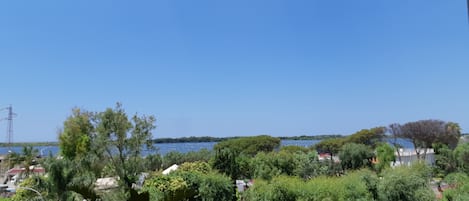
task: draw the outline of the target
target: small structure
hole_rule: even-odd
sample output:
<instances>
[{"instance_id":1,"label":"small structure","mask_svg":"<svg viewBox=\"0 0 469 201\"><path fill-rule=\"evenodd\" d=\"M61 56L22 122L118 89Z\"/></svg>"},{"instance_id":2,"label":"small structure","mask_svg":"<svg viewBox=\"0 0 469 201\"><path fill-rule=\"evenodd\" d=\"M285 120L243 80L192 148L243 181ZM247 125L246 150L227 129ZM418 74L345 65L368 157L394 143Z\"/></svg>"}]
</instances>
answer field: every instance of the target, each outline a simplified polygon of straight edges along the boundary
<instances>
[{"instance_id":1,"label":"small structure","mask_svg":"<svg viewBox=\"0 0 469 201\"><path fill-rule=\"evenodd\" d=\"M318 155L318 159L319 161L330 160L332 159L332 161L337 163L341 161L340 160L338 156L332 156L332 158L330 153L319 153Z\"/></svg>"},{"instance_id":2,"label":"small structure","mask_svg":"<svg viewBox=\"0 0 469 201\"><path fill-rule=\"evenodd\" d=\"M174 164L168 168L164 170L163 170L162 174L165 175L169 174L169 173L178 169L180 167L176 164Z\"/></svg>"},{"instance_id":3,"label":"small structure","mask_svg":"<svg viewBox=\"0 0 469 201\"><path fill-rule=\"evenodd\" d=\"M24 168L12 168L6 172L7 175L12 176L18 175L23 173L27 170ZM42 167L38 167L32 166L28 169L32 172L30 173L39 174L43 174L45 173L45 169Z\"/></svg>"},{"instance_id":4,"label":"small structure","mask_svg":"<svg viewBox=\"0 0 469 201\"><path fill-rule=\"evenodd\" d=\"M22 178L25 175L23 175L26 171L26 169L24 168L11 168L13 169L9 169L5 174L5 179L4 183L8 181L11 181L12 183L16 183L17 180ZM37 174L41 175L45 174L45 170L43 167L31 166L29 168L30 174Z\"/></svg>"},{"instance_id":5,"label":"small structure","mask_svg":"<svg viewBox=\"0 0 469 201\"><path fill-rule=\"evenodd\" d=\"M417 161L418 161L417 154L415 149L399 149L398 153L396 150L395 154L396 158L396 162L392 162L391 166L395 167L396 166L406 165L410 165ZM423 150L425 149L420 149L420 154L421 160L423 160L429 165L434 165L435 163L435 153L433 149L429 149Z\"/></svg>"},{"instance_id":6,"label":"small structure","mask_svg":"<svg viewBox=\"0 0 469 201\"><path fill-rule=\"evenodd\" d=\"M117 177L108 177L104 178L98 178L95 183L95 190L99 190L103 191L111 189L116 188L119 186L118 182L119 178Z\"/></svg>"},{"instance_id":7,"label":"small structure","mask_svg":"<svg viewBox=\"0 0 469 201\"><path fill-rule=\"evenodd\" d=\"M238 193L239 192L243 192L249 188L249 187L253 186L253 180L246 181L244 180L236 180L236 185Z\"/></svg>"}]
</instances>

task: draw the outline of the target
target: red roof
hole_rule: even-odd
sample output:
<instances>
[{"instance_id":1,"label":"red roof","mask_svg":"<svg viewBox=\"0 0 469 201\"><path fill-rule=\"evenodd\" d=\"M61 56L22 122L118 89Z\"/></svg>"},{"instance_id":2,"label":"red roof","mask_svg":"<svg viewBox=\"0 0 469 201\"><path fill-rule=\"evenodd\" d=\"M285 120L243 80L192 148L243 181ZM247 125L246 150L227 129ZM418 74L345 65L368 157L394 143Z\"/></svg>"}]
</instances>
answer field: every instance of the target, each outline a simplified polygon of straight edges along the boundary
<instances>
[{"instance_id":1,"label":"red roof","mask_svg":"<svg viewBox=\"0 0 469 201\"><path fill-rule=\"evenodd\" d=\"M25 171L25 168L13 168L9 170L8 169L7 174L12 175L16 175ZM45 169L41 167L36 167L31 171L34 173L45 173Z\"/></svg>"}]
</instances>

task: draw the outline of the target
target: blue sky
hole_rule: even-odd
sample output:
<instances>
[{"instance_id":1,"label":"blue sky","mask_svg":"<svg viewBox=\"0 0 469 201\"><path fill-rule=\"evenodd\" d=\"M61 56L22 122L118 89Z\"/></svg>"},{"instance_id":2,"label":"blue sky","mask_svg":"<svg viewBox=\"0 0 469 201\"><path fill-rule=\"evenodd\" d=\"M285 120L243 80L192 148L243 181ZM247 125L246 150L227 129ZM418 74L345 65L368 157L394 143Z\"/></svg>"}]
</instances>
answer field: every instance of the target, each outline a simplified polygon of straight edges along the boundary
<instances>
[{"instance_id":1,"label":"blue sky","mask_svg":"<svg viewBox=\"0 0 469 201\"><path fill-rule=\"evenodd\" d=\"M417 0L407 1L367 0L347 1L292 0L186 1L48 1L0 1L0 108L12 104L18 116L14 120L14 141L55 141L60 128L73 107L81 107L91 111L102 111L120 101L128 113L156 115L158 128L154 131L154 137L211 136L236 136L266 134L281 136L325 134L350 134L360 129L431 118L459 122L464 132L469 132L469 27L465 1ZM0 134L6 141L6 121L0 121Z\"/></svg>"}]
</instances>

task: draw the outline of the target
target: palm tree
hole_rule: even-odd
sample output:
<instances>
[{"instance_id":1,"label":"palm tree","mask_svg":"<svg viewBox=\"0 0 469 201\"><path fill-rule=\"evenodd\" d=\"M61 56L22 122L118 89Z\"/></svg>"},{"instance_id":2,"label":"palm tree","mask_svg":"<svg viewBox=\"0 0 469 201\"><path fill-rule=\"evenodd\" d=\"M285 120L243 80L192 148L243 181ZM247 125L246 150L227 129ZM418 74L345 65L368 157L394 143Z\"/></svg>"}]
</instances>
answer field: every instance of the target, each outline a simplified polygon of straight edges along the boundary
<instances>
[{"instance_id":1,"label":"palm tree","mask_svg":"<svg viewBox=\"0 0 469 201\"><path fill-rule=\"evenodd\" d=\"M39 151L33 147L31 146L24 146L21 153L11 152L8 154L7 158L8 162L8 166L10 169L15 167L16 166L20 166L18 167L24 169L24 172L21 172L21 177L29 177L34 170L35 166L38 164L37 159L37 158Z\"/></svg>"}]
</instances>

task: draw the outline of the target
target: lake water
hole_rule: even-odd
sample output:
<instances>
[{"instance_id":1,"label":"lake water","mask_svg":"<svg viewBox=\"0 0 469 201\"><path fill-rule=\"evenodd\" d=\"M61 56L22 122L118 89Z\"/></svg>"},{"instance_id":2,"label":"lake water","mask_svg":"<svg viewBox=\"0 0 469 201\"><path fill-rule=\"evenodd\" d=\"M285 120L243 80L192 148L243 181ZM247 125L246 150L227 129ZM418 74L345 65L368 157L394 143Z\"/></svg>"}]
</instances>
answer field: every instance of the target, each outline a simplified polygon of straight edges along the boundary
<instances>
[{"instance_id":1,"label":"lake water","mask_svg":"<svg viewBox=\"0 0 469 201\"><path fill-rule=\"evenodd\" d=\"M153 151L152 152L146 151L143 152L143 155L147 155L153 153L160 153L162 156L169 152L173 151L177 151L182 153L186 153L192 151L198 151L204 149L212 150L214 146L217 142L196 142L194 143L167 143L155 144L155 147L157 147L157 152ZM317 143L321 140L281 140L281 146L295 145L299 146L308 147ZM52 153L52 155L56 155L59 150L58 146L37 146L34 148L38 149L41 155L46 156ZM400 139L400 143L406 148L411 148L413 147L411 143ZM10 149L7 147L0 147L0 154L7 154ZM22 147L11 147L11 151L19 153L23 152L22 151Z\"/></svg>"},{"instance_id":2,"label":"lake water","mask_svg":"<svg viewBox=\"0 0 469 201\"><path fill-rule=\"evenodd\" d=\"M193 143L165 143L155 144L155 147L157 147L157 152L153 151L144 151L144 155L152 153L159 153L163 155L169 152L173 151L177 151L182 153L186 153L192 151L198 151L204 149L212 150L214 146L217 142L195 142ZM319 140L281 140L281 146L294 145L308 147L315 144L319 142ZM59 150L58 146L36 146L35 148L39 150L40 154L46 156L52 153L52 155L56 155ZM7 154L10 149L7 147L0 147L0 154ZM11 147L11 151L18 153L22 153L22 147Z\"/></svg>"}]
</instances>

